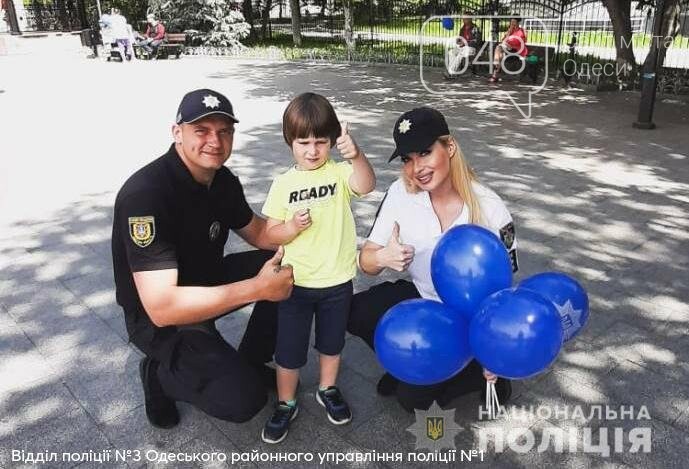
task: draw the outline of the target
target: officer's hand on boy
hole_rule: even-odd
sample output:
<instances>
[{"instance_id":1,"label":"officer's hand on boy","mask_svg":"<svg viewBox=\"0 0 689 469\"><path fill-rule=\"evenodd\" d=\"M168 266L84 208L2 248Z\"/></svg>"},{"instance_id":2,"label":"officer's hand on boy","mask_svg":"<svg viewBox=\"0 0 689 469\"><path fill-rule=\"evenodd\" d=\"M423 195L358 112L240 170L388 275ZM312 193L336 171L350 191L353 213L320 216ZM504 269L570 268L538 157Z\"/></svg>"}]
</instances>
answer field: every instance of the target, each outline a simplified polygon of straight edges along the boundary
<instances>
[{"instance_id":1,"label":"officer's hand on boy","mask_svg":"<svg viewBox=\"0 0 689 469\"><path fill-rule=\"evenodd\" d=\"M413 260L414 256L414 247L411 245L403 244L400 239L400 231L399 224L395 221L393 228L392 234L386 246L378 251L379 261L380 265L400 272L405 271Z\"/></svg>"},{"instance_id":2,"label":"officer's hand on boy","mask_svg":"<svg viewBox=\"0 0 689 469\"><path fill-rule=\"evenodd\" d=\"M262 298L271 301L281 301L288 298L291 294L294 281L292 267L288 265L281 266L281 262L284 255L284 247L280 246L273 257L265 263L255 278L260 282L262 293Z\"/></svg>"},{"instance_id":3,"label":"officer's hand on boy","mask_svg":"<svg viewBox=\"0 0 689 469\"><path fill-rule=\"evenodd\" d=\"M310 210L308 208L297 211L293 216L292 221L295 227L299 233L305 230L312 225L312 221L310 215Z\"/></svg>"},{"instance_id":4,"label":"officer's hand on boy","mask_svg":"<svg viewBox=\"0 0 689 469\"><path fill-rule=\"evenodd\" d=\"M358 146L352 137L349 133L349 126L347 122L343 122L341 126L341 135L337 138L336 143L337 148L341 155L343 159L349 160L353 159L359 156L361 152Z\"/></svg>"}]
</instances>

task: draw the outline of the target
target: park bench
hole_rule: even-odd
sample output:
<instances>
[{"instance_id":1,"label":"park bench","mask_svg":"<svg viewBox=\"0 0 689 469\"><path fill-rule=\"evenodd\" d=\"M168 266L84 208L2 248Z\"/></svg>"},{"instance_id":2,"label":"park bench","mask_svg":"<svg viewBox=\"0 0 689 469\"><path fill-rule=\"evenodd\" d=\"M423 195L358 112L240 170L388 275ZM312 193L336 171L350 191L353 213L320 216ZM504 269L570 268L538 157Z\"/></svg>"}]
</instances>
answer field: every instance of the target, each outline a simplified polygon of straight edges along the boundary
<instances>
[{"instance_id":1,"label":"park bench","mask_svg":"<svg viewBox=\"0 0 689 469\"><path fill-rule=\"evenodd\" d=\"M170 56L174 56L179 59L187 42L187 37L186 33L166 33L163 42L158 46L156 56L157 59L166 59ZM148 59L152 58L141 46L135 45L134 48L137 58L142 59Z\"/></svg>"},{"instance_id":2,"label":"park bench","mask_svg":"<svg viewBox=\"0 0 689 469\"><path fill-rule=\"evenodd\" d=\"M167 59L169 56L174 55L177 60L180 56L187 41L187 35L184 33L166 33L164 42L159 46L158 51L157 58Z\"/></svg>"}]
</instances>

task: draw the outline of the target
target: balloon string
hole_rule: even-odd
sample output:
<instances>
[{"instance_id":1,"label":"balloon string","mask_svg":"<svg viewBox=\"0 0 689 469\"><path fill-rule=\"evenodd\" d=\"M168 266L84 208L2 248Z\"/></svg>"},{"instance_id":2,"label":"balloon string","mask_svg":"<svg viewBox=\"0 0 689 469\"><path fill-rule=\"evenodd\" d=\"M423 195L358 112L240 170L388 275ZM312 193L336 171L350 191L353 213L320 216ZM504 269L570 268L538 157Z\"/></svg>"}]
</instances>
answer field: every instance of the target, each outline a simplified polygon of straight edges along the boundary
<instances>
[{"instance_id":1,"label":"balloon string","mask_svg":"<svg viewBox=\"0 0 689 469\"><path fill-rule=\"evenodd\" d=\"M498 414L500 413L501 408L494 383L486 381L486 407L489 420L496 419Z\"/></svg>"},{"instance_id":2,"label":"balloon string","mask_svg":"<svg viewBox=\"0 0 689 469\"><path fill-rule=\"evenodd\" d=\"M488 416L488 419L492 419L492 395L490 391L490 382L486 381L485 405Z\"/></svg>"}]
</instances>

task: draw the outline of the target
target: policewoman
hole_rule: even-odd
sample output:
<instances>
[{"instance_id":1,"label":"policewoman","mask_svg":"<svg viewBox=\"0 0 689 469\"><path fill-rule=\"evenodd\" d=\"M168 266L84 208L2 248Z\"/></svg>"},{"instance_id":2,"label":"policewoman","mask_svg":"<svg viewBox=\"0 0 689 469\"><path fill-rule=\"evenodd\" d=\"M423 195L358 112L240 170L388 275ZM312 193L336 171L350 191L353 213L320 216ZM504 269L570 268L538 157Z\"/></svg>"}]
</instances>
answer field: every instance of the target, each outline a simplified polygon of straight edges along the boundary
<instances>
[{"instance_id":1,"label":"policewoman","mask_svg":"<svg viewBox=\"0 0 689 469\"><path fill-rule=\"evenodd\" d=\"M354 295L348 325L349 332L360 337L373 349L373 337L378 321L390 307L404 300L421 297L440 301L431 280L431 254L442 235L451 227L467 223L480 224L500 237L509 253L514 271L518 268L513 220L504 203L496 193L478 182L474 173L468 165L456 140L451 136L445 119L441 113L429 107L420 107L404 113L398 119L393 130L393 136L396 147L389 160L401 159L401 175L389 188L379 210L368 238L360 252L359 261L360 267L366 274L379 275L385 268L400 272L407 271L411 279L380 283L367 290ZM500 402L505 403L511 394L511 383L483 370L475 359L463 370L448 381L434 385L419 386L400 382L387 373L380 379L377 388L378 393L385 396L394 394L403 408L410 412L414 409L426 409L436 400L442 407L456 397L474 391L485 390L485 380L495 382Z\"/></svg>"},{"instance_id":2,"label":"policewoman","mask_svg":"<svg viewBox=\"0 0 689 469\"><path fill-rule=\"evenodd\" d=\"M266 242L266 221L254 213L247 203L240 181L224 164L231 155L236 119L231 102L220 93L205 88L187 93L181 101L172 131L174 142L166 153L132 175L118 193L115 204L112 237L112 250L117 302L122 306L129 338L145 355L140 364L140 375L144 391L146 415L153 426L172 428L180 421L175 401L184 401L217 418L235 422L247 421L263 407L267 399L265 383L274 383L275 371L263 365L271 360L275 346L276 302L289 297L293 283L291 267L279 268L283 251ZM256 303L238 351L227 343L215 328L214 319L250 303ZM222 256L230 229L259 250Z\"/></svg>"}]
</instances>

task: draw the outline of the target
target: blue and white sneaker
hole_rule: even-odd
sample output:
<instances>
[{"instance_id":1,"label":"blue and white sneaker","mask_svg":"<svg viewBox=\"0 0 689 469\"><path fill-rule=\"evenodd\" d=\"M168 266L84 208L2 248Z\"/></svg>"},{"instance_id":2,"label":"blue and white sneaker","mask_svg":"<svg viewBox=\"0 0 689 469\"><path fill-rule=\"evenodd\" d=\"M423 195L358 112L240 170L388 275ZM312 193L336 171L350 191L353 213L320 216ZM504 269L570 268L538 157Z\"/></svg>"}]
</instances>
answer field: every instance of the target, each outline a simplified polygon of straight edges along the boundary
<instances>
[{"instance_id":1,"label":"blue and white sneaker","mask_svg":"<svg viewBox=\"0 0 689 469\"><path fill-rule=\"evenodd\" d=\"M324 390L318 390L316 394L316 400L321 406L325 407L327 416L330 422L336 425L343 425L349 423L353 417L350 409L339 390L336 386L331 386Z\"/></svg>"},{"instance_id":2,"label":"blue and white sneaker","mask_svg":"<svg viewBox=\"0 0 689 469\"><path fill-rule=\"evenodd\" d=\"M261 436L262 440L267 443L274 444L282 442L287 436L290 424L298 415L298 405L290 406L285 401L279 401L276 405L274 413L266 423L262 431Z\"/></svg>"}]
</instances>

